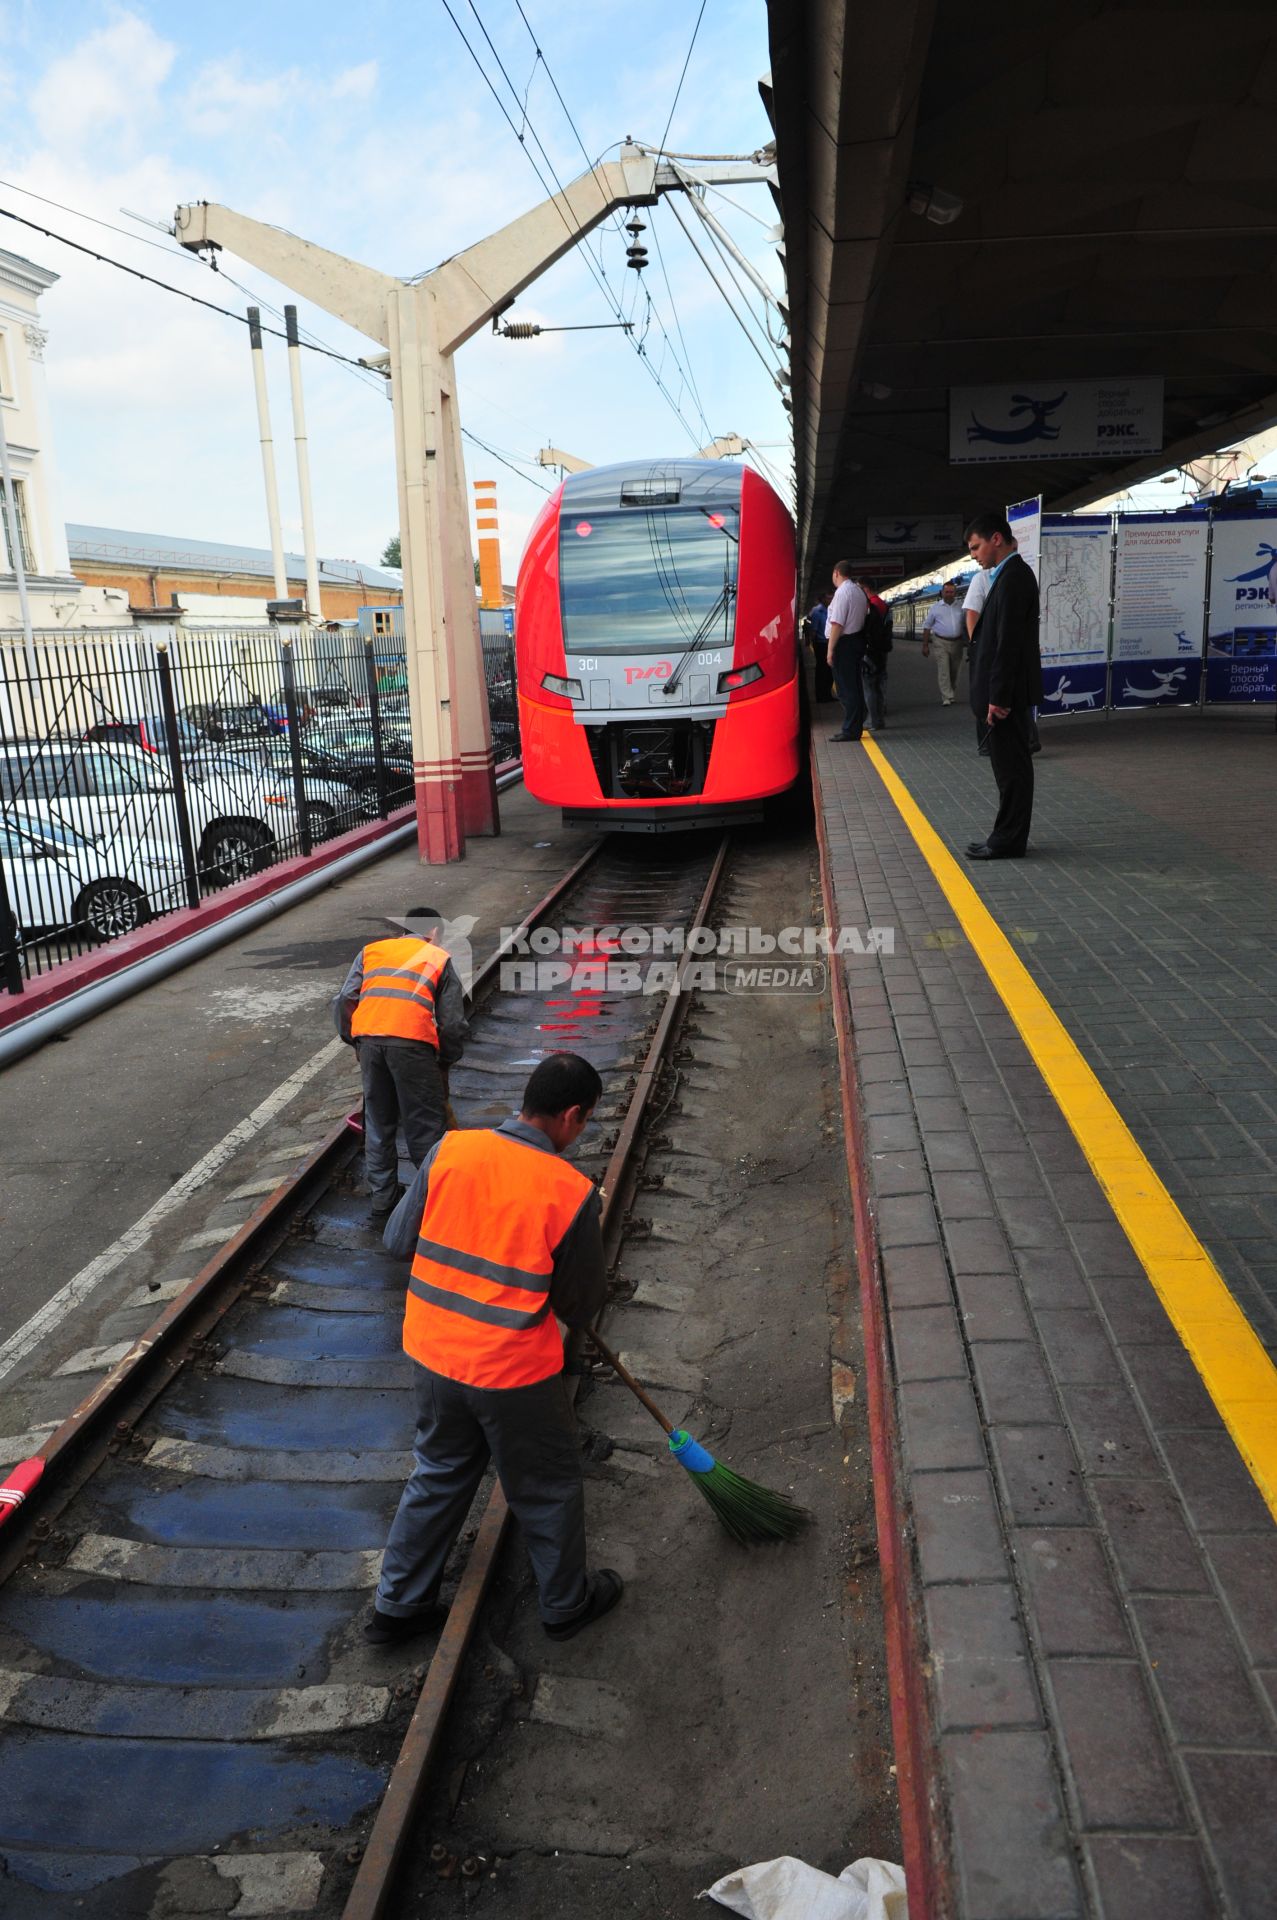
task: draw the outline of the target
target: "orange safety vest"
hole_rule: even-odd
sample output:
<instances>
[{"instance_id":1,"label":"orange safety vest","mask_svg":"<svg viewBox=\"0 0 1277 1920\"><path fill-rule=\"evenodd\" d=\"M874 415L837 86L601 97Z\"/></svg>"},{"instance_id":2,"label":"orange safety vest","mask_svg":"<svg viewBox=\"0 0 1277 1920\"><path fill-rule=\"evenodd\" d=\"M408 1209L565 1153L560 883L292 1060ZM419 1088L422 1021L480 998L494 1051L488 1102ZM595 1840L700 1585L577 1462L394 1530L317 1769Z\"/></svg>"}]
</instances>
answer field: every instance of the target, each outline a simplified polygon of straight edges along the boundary
<instances>
[{"instance_id":1,"label":"orange safety vest","mask_svg":"<svg viewBox=\"0 0 1277 1920\"><path fill-rule=\"evenodd\" d=\"M371 1035L425 1042L438 1049L439 1039L434 1010L435 990L450 957L444 949L414 937L398 937L372 942L363 949L363 975L359 1001L351 1021L352 1037Z\"/></svg>"},{"instance_id":2,"label":"orange safety vest","mask_svg":"<svg viewBox=\"0 0 1277 1920\"><path fill-rule=\"evenodd\" d=\"M534 1384L562 1370L563 1344L549 1301L554 1252L592 1189L586 1176L557 1157L495 1131L476 1129L445 1133L431 1166L426 1204L408 1289L403 1330L404 1352L433 1371L480 1388L511 1388Z\"/></svg>"}]
</instances>

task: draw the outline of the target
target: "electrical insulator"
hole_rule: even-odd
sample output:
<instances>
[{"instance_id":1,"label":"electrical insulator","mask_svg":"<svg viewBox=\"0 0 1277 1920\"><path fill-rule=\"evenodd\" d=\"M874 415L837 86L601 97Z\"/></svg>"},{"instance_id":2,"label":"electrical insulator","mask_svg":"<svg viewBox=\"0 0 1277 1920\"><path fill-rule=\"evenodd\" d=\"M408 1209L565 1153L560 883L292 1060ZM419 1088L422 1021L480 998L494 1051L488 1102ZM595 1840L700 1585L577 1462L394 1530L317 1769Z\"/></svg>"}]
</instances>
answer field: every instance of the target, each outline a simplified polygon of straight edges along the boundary
<instances>
[{"instance_id":1,"label":"electrical insulator","mask_svg":"<svg viewBox=\"0 0 1277 1920\"><path fill-rule=\"evenodd\" d=\"M631 244L627 250L627 267L638 272L642 271L648 263L648 254L646 248L640 244L640 236L646 229L645 224L635 214L625 229L631 236Z\"/></svg>"},{"instance_id":2,"label":"electrical insulator","mask_svg":"<svg viewBox=\"0 0 1277 1920\"><path fill-rule=\"evenodd\" d=\"M501 331L503 336L510 339L528 339L538 336L542 330L540 324L521 322L515 322L504 325Z\"/></svg>"}]
</instances>

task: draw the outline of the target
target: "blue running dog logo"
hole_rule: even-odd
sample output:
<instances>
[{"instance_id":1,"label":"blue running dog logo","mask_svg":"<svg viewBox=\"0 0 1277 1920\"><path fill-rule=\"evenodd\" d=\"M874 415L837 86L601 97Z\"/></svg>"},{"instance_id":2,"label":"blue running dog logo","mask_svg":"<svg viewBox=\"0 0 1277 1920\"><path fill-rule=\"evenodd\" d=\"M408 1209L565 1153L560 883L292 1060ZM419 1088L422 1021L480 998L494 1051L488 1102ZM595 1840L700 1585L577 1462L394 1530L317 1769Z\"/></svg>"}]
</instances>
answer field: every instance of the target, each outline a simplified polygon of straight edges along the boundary
<instances>
[{"instance_id":1,"label":"blue running dog logo","mask_svg":"<svg viewBox=\"0 0 1277 1920\"><path fill-rule=\"evenodd\" d=\"M967 427L968 442L982 441L1002 445L1022 444L1034 441L1052 441L1058 438L1061 430L1060 424L1049 422L1048 416L1061 406L1067 397L1067 389L1052 400L1042 401L1021 393L1013 393L1009 417L1013 419L1028 412L1032 417L1025 425L1017 428L991 428L978 421L973 410L971 424Z\"/></svg>"},{"instance_id":2,"label":"blue running dog logo","mask_svg":"<svg viewBox=\"0 0 1277 1920\"><path fill-rule=\"evenodd\" d=\"M1268 542L1258 542L1256 548L1257 566L1236 576L1226 576L1228 584L1243 585L1263 580L1267 582L1264 596L1271 604L1277 604L1277 547ZM1259 598L1258 593L1240 594L1236 596L1239 601L1246 598Z\"/></svg>"},{"instance_id":3,"label":"blue running dog logo","mask_svg":"<svg viewBox=\"0 0 1277 1920\"><path fill-rule=\"evenodd\" d=\"M889 533L879 528L876 538L879 544L908 544L914 537L921 522L906 523L898 520L893 531Z\"/></svg>"}]
</instances>

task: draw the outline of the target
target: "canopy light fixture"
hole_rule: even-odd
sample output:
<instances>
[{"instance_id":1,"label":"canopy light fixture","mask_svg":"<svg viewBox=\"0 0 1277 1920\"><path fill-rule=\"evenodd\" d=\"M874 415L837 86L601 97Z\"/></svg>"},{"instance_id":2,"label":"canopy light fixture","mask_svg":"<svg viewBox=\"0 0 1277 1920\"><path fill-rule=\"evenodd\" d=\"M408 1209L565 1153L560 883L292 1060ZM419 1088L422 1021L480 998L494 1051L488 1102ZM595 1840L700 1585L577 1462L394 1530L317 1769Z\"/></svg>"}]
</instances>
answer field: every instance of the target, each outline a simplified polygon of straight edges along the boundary
<instances>
[{"instance_id":1,"label":"canopy light fixture","mask_svg":"<svg viewBox=\"0 0 1277 1920\"><path fill-rule=\"evenodd\" d=\"M910 212L941 226L949 225L960 216L964 209L964 200L956 194L920 181L911 181L906 188L906 204Z\"/></svg>"}]
</instances>

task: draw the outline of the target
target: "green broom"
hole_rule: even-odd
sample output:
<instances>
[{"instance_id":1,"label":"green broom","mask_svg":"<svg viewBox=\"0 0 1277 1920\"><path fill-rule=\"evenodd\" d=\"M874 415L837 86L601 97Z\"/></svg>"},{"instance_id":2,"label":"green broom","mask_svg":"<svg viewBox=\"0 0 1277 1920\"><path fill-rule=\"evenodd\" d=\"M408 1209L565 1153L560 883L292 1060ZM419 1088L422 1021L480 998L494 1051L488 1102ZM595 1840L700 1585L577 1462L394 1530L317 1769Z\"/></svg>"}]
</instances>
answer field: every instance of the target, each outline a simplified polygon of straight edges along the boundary
<instances>
[{"instance_id":1,"label":"green broom","mask_svg":"<svg viewBox=\"0 0 1277 1920\"><path fill-rule=\"evenodd\" d=\"M768 1541L792 1539L812 1517L809 1512L785 1496L750 1481L719 1462L687 1432L675 1428L635 1378L593 1330L587 1335L605 1362L638 1399L667 1434L670 1453L688 1471L722 1526L739 1543L746 1546Z\"/></svg>"}]
</instances>

